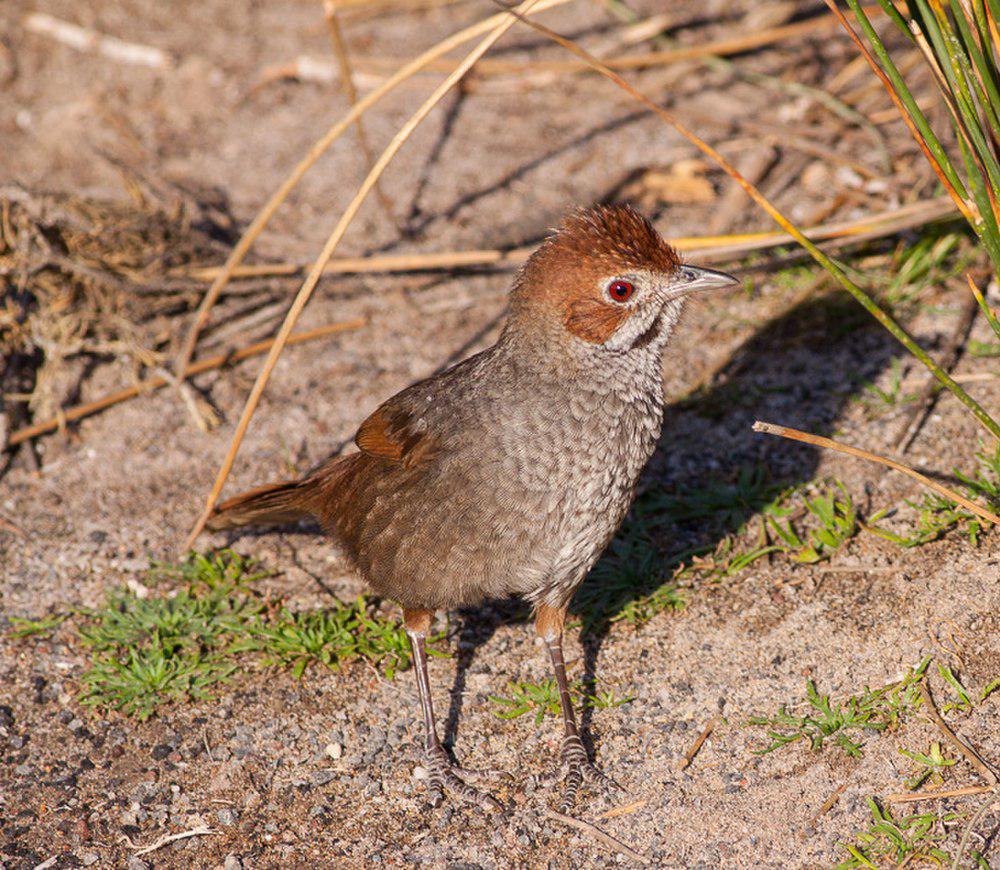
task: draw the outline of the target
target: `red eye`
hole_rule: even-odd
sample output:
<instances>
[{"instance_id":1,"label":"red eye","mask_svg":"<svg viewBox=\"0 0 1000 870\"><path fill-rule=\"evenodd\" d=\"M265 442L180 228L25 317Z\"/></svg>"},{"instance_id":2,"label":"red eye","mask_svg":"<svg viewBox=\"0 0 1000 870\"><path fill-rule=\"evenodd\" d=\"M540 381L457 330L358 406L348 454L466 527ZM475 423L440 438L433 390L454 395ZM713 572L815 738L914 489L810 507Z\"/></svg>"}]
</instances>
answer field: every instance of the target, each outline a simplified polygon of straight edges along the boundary
<instances>
[{"instance_id":1,"label":"red eye","mask_svg":"<svg viewBox=\"0 0 1000 870\"><path fill-rule=\"evenodd\" d=\"M635 291L634 285L630 282L622 280L614 280L608 287L608 293L612 300L622 303L628 301L633 295Z\"/></svg>"}]
</instances>

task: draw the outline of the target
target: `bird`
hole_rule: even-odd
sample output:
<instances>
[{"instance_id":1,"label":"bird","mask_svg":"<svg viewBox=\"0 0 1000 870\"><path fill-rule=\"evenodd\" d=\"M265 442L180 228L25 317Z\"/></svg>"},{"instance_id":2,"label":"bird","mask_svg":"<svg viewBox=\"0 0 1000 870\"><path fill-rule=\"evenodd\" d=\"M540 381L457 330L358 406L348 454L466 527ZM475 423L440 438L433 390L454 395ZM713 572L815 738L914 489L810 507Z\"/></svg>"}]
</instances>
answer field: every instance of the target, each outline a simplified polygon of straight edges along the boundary
<instances>
[{"instance_id":1,"label":"bird","mask_svg":"<svg viewBox=\"0 0 1000 870\"><path fill-rule=\"evenodd\" d=\"M374 593L399 603L410 644L425 732L424 764L434 806L449 796L495 810L501 804L466 781L471 778L451 760L438 737L427 667L426 643L435 613L516 595L533 607L535 628L547 648L560 700L562 735L556 781L562 783L560 809L567 812L578 800L583 780L608 781L587 755L574 714L563 655L563 630L570 599L617 531L634 498L639 477L658 443L663 417L663 353L691 293L736 286L740 281L726 273L687 265L644 216L626 203L574 209L529 257L512 282L505 325L494 345L390 397L362 422L353 440L358 450L332 458L302 478L263 485L218 504L206 525L212 531L251 525L281 525L311 517L340 545Z\"/></svg>"}]
</instances>

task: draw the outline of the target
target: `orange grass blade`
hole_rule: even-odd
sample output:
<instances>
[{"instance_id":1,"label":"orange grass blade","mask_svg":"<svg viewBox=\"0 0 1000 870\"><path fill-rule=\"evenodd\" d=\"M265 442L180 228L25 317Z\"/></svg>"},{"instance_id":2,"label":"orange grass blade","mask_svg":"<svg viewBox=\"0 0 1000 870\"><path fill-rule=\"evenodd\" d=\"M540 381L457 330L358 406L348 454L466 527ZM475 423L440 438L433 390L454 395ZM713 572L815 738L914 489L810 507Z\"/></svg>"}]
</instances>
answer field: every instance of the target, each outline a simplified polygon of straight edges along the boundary
<instances>
[{"instance_id":1,"label":"orange grass blade","mask_svg":"<svg viewBox=\"0 0 1000 870\"><path fill-rule=\"evenodd\" d=\"M948 499L961 505L981 518L1000 526L1000 517L951 489L940 484L930 478L895 460L858 448L840 443L831 439L783 426L759 421L755 421L752 427L754 431L775 435L835 451L881 464L900 472L914 479Z\"/></svg>"}]
</instances>

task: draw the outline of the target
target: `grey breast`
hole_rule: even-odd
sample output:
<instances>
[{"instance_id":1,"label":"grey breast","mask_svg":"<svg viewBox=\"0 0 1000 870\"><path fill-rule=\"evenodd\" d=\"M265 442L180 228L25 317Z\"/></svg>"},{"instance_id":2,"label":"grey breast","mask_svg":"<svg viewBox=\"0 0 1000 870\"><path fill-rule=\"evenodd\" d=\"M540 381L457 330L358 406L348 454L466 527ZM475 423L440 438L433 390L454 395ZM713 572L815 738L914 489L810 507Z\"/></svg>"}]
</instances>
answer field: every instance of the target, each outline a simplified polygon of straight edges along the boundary
<instances>
[{"instance_id":1,"label":"grey breast","mask_svg":"<svg viewBox=\"0 0 1000 870\"><path fill-rule=\"evenodd\" d=\"M562 595L583 576L613 534L630 503L636 481L654 446L659 425L659 389L614 390L605 383L571 383L504 353L501 347L464 363L460 372L413 394L441 448L430 462L415 470L393 469L391 477L410 476L404 487L402 479L378 481L367 519L367 549L379 552L379 559L367 559L369 580L382 593L418 606L447 607L518 593L537 601Z\"/></svg>"}]
</instances>

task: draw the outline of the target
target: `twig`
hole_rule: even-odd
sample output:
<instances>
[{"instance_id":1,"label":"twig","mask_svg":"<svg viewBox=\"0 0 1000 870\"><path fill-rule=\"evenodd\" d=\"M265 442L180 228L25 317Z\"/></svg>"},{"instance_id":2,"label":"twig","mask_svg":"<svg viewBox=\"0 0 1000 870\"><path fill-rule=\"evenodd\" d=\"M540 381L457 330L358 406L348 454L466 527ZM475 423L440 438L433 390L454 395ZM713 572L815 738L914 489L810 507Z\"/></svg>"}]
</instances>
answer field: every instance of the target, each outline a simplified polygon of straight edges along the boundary
<instances>
[{"instance_id":1,"label":"twig","mask_svg":"<svg viewBox=\"0 0 1000 870\"><path fill-rule=\"evenodd\" d=\"M122 402L164 387L170 382L164 376L156 376L135 386L106 395L102 398L75 406L62 412L59 417L23 428L13 433L9 441L9 446L13 446L43 434L57 430L60 426L80 419ZM273 339L255 343L231 353L221 354L195 362L186 369L185 378L267 352L274 343ZM334 323L292 335L288 340L288 344L297 344L360 328L368 321L364 318L357 318L352 320Z\"/></svg>"},{"instance_id":2,"label":"twig","mask_svg":"<svg viewBox=\"0 0 1000 870\"><path fill-rule=\"evenodd\" d=\"M678 768L679 772L685 770L692 762L708 738L720 722L720 718L717 716L711 719L705 727L694 743L685 754L683 761Z\"/></svg>"},{"instance_id":3,"label":"twig","mask_svg":"<svg viewBox=\"0 0 1000 870\"><path fill-rule=\"evenodd\" d=\"M519 20L520 12L529 10L538 0L525 0L515 13L509 13L483 38L454 71L445 78L395 135L374 165L327 240L310 273L296 295L273 345L248 397L228 450L201 513L185 541L184 550L190 549L203 528L217 501L234 462L238 451L271 373L290 333L321 277L326 264L332 256L365 199L382 173L411 134L437 104L469 71L495 42Z\"/></svg>"},{"instance_id":4,"label":"twig","mask_svg":"<svg viewBox=\"0 0 1000 870\"><path fill-rule=\"evenodd\" d=\"M643 799L621 806L612 808L602 813L597 817L600 819L608 819L630 814L645 806L649 802Z\"/></svg>"},{"instance_id":5,"label":"twig","mask_svg":"<svg viewBox=\"0 0 1000 870\"><path fill-rule=\"evenodd\" d=\"M621 853L632 860L647 866L652 863L645 855L638 852L594 825L581 819L555 811L551 809L546 809L546 816L584 833L608 847Z\"/></svg>"},{"instance_id":6,"label":"twig","mask_svg":"<svg viewBox=\"0 0 1000 870\"><path fill-rule=\"evenodd\" d=\"M330 258L323 274L343 274L384 273L456 269L487 266L515 269L527 259L533 249L528 246L506 250L484 249L417 254ZM852 241L862 242L897 233L909 228L954 215L956 210L949 197L942 196L850 221L841 221L810 227L806 231L813 240ZM667 240L680 252L698 252L700 262L715 262L732 260L747 253L787 244L794 239L785 232L757 232L723 235L676 237ZM251 278L298 275L306 271L308 265L299 263L272 263L239 266L232 269L229 278ZM226 271L225 265L174 270L177 276L196 281L215 281Z\"/></svg>"},{"instance_id":7,"label":"twig","mask_svg":"<svg viewBox=\"0 0 1000 870\"><path fill-rule=\"evenodd\" d=\"M163 836L150 845L140 849L133 853L135 857L151 853L173 842L197 836L212 835L218 833L207 826L204 826L186 831Z\"/></svg>"},{"instance_id":8,"label":"twig","mask_svg":"<svg viewBox=\"0 0 1000 870\"><path fill-rule=\"evenodd\" d=\"M836 28L837 22L832 16L820 15L809 19L697 45L633 54L623 54L605 61L608 67L615 70L637 70L666 65L707 56L723 56L742 53L802 36ZM483 61L476 73L484 75L520 75L532 73L585 73L591 65L583 61L564 61L552 60L514 61L498 59ZM426 64L426 70L443 72L455 69L456 62L442 59ZM359 59L357 64L373 71L387 67L391 62L375 58Z\"/></svg>"},{"instance_id":9,"label":"twig","mask_svg":"<svg viewBox=\"0 0 1000 870\"><path fill-rule=\"evenodd\" d=\"M1 517L0 518L0 530L4 530L23 538L28 537L22 529L12 522Z\"/></svg>"},{"instance_id":10,"label":"twig","mask_svg":"<svg viewBox=\"0 0 1000 870\"><path fill-rule=\"evenodd\" d=\"M952 863L952 870L959 870L961 859L969 847L972 835L976 826L986 813L990 809L1000 800L1000 793L995 792L979 809L974 815L967 825L964 832L957 852Z\"/></svg>"},{"instance_id":11,"label":"twig","mask_svg":"<svg viewBox=\"0 0 1000 870\"><path fill-rule=\"evenodd\" d=\"M834 806L847 787L848 783L843 783L829 795L811 819L811 824L814 824Z\"/></svg>"},{"instance_id":12,"label":"twig","mask_svg":"<svg viewBox=\"0 0 1000 870\"><path fill-rule=\"evenodd\" d=\"M306 173L344 131L369 108L432 60L489 30L506 17L506 13L500 13L462 30L443 40L403 66L383 84L361 99L316 142L258 213L230 254L222 271L215 279L203 298L173 367L176 374L184 371L192 359L199 334L207 323L211 310L235 269L242 261L277 209ZM536 13L563 4L569 0L540 0L532 11Z\"/></svg>"},{"instance_id":13,"label":"twig","mask_svg":"<svg viewBox=\"0 0 1000 870\"><path fill-rule=\"evenodd\" d=\"M938 712L925 680L919 682L919 690L924 704L924 708L934 723L945 736L965 757L980 774L995 788L1000 783L1000 778L997 774L978 754L973 748L962 740L951 728Z\"/></svg>"},{"instance_id":14,"label":"twig","mask_svg":"<svg viewBox=\"0 0 1000 870\"><path fill-rule=\"evenodd\" d=\"M940 392L940 386L935 380L931 380L924 386L918 399L907 413L894 446L899 452L906 453L917 437L933 409ZM960 359L967 340L979 309L975 296L970 294L964 302L959 321L948 341L943 353L940 364L942 369L950 373Z\"/></svg>"},{"instance_id":15,"label":"twig","mask_svg":"<svg viewBox=\"0 0 1000 870\"><path fill-rule=\"evenodd\" d=\"M878 455L862 449L842 444L830 439L786 427L759 421L755 421L752 427L754 431L775 435L830 449L881 464L904 473L947 498L961 505L987 521L1000 525L1000 517L966 498L953 490L942 485L909 467L889 458Z\"/></svg>"},{"instance_id":16,"label":"twig","mask_svg":"<svg viewBox=\"0 0 1000 870\"><path fill-rule=\"evenodd\" d=\"M28 15L24 20L25 29L36 34L49 37L59 43L79 51L96 53L108 59L128 64L160 69L165 69L173 65L170 56L160 49L153 47L125 41L100 33L89 28L79 26L44 13L36 12Z\"/></svg>"},{"instance_id":17,"label":"twig","mask_svg":"<svg viewBox=\"0 0 1000 870\"><path fill-rule=\"evenodd\" d=\"M346 42L343 36L337 13L339 0L323 0L324 15L339 68L344 89L350 107L354 107L358 101L358 95ZM355 121L356 134L366 168L371 169L374 158L360 115ZM384 212L392 220L393 218L392 203L379 184L375 185L375 193Z\"/></svg>"},{"instance_id":18,"label":"twig","mask_svg":"<svg viewBox=\"0 0 1000 870\"><path fill-rule=\"evenodd\" d=\"M888 802L895 803L905 803L954 797L977 795L996 790L994 786L969 786L960 788L937 791L897 793L886 795L883 799Z\"/></svg>"}]
</instances>

